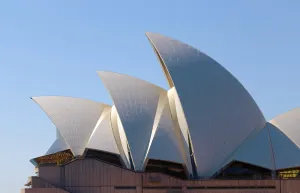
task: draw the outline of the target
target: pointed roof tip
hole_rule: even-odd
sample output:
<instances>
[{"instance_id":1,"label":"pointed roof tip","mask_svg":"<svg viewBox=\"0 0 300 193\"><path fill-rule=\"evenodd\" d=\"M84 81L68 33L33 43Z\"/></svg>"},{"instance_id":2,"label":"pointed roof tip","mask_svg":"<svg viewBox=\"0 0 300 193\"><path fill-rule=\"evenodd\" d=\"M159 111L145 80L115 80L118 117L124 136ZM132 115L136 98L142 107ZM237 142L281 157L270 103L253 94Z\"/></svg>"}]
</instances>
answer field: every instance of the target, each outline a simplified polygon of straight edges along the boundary
<instances>
[{"instance_id":1,"label":"pointed roof tip","mask_svg":"<svg viewBox=\"0 0 300 193\"><path fill-rule=\"evenodd\" d=\"M31 96L30 99L34 101L36 101L36 98L39 98L35 96Z\"/></svg>"},{"instance_id":2,"label":"pointed roof tip","mask_svg":"<svg viewBox=\"0 0 300 193\"><path fill-rule=\"evenodd\" d=\"M97 70L97 72L96 70L97 74L106 73L119 74L123 74L118 72L107 70ZM128 74L124 74L122 75L126 75Z\"/></svg>"},{"instance_id":3,"label":"pointed roof tip","mask_svg":"<svg viewBox=\"0 0 300 193\"><path fill-rule=\"evenodd\" d=\"M147 36L155 33L148 31L144 33L147 35Z\"/></svg>"},{"instance_id":4,"label":"pointed roof tip","mask_svg":"<svg viewBox=\"0 0 300 193\"><path fill-rule=\"evenodd\" d=\"M151 42L151 38L150 38L153 33L151 32L145 32L145 34L148 40Z\"/></svg>"},{"instance_id":5,"label":"pointed roof tip","mask_svg":"<svg viewBox=\"0 0 300 193\"><path fill-rule=\"evenodd\" d=\"M122 73L110 71L97 71L98 76L99 76L102 81L105 87L105 82L108 81L104 79L106 79L106 75L115 75L125 77L128 79L128 78L137 80L138 81L153 85L160 89L165 90L165 89L147 80L142 79L138 77Z\"/></svg>"},{"instance_id":6,"label":"pointed roof tip","mask_svg":"<svg viewBox=\"0 0 300 193\"><path fill-rule=\"evenodd\" d=\"M40 96L31 97L29 98L38 104L39 104L40 100L40 99L49 98L58 98L62 99L60 98L70 99L77 100L88 101L101 104L101 105L108 106L112 106L108 104L105 104L107 103L97 101L90 99L78 97L68 96L50 95L47 95L43 96L44 95Z\"/></svg>"},{"instance_id":7,"label":"pointed roof tip","mask_svg":"<svg viewBox=\"0 0 300 193\"><path fill-rule=\"evenodd\" d=\"M103 74L107 73L106 72L106 71L99 70L101 71L96 71L97 74L100 79L104 85L105 86L103 78Z\"/></svg>"},{"instance_id":8,"label":"pointed roof tip","mask_svg":"<svg viewBox=\"0 0 300 193\"><path fill-rule=\"evenodd\" d=\"M35 101L39 98L44 97L42 96L31 96L30 99L34 101Z\"/></svg>"},{"instance_id":9,"label":"pointed roof tip","mask_svg":"<svg viewBox=\"0 0 300 193\"><path fill-rule=\"evenodd\" d=\"M97 75L101 76L99 75L102 73L106 71L98 70L96 71Z\"/></svg>"},{"instance_id":10,"label":"pointed roof tip","mask_svg":"<svg viewBox=\"0 0 300 193\"><path fill-rule=\"evenodd\" d=\"M126 74L110 71L100 70L101 71L97 71L98 76L102 77L102 75L107 74L115 74L122 75L131 76Z\"/></svg>"},{"instance_id":11,"label":"pointed roof tip","mask_svg":"<svg viewBox=\"0 0 300 193\"><path fill-rule=\"evenodd\" d=\"M150 39L151 39L151 37L156 35L157 36L163 36L163 37L165 36L159 33L151 32L145 32L146 36Z\"/></svg>"}]
</instances>

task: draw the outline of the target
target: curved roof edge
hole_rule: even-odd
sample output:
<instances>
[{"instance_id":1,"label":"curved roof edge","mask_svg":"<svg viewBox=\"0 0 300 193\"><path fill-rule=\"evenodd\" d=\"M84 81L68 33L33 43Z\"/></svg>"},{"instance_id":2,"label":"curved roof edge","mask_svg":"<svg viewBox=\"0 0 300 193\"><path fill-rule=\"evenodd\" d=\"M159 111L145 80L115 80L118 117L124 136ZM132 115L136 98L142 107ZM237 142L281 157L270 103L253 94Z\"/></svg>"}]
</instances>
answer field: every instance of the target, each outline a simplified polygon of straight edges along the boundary
<instances>
[{"instance_id":1,"label":"curved roof edge","mask_svg":"<svg viewBox=\"0 0 300 193\"><path fill-rule=\"evenodd\" d=\"M276 116L268 122L272 124L282 131L288 137L300 148L300 108L298 107L290 110L277 116Z\"/></svg>"},{"instance_id":2,"label":"curved roof edge","mask_svg":"<svg viewBox=\"0 0 300 193\"><path fill-rule=\"evenodd\" d=\"M109 89L106 88L106 84L105 84L101 75L107 74L114 75L118 75L132 79L135 79L137 81L142 82L146 84L152 85L152 86L162 90L166 91L165 89L149 81L139 78L135 76L130 75L123 73L122 73L111 71L97 70L99 71L96 71L98 75L102 81L104 85L108 92L109 92Z\"/></svg>"},{"instance_id":3,"label":"curved roof edge","mask_svg":"<svg viewBox=\"0 0 300 193\"><path fill-rule=\"evenodd\" d=\"M101 102L91 99L83 98L81 97L71 96L55 95L41 95L39 96L31 96L30 99L34 101L36 103L35 99L37 98L46 97L56 97L65 98L76 99L80 100L89 101L101 104L107 106L111 107L111 105Z\"/></svg>"},{"instance_id":4,"label":"curved roof edge","mask_svg":"<svg viewBox=\"0 0 300 193\"><path fill-rule=\"evenodd\" d=\"M300 151L299 147L300 133L300 108L298 107L290 110L275 117L268 122L266 124L265 128L256 135L249 137L237 151L232 158L228 161L233 160L241 161L262 167L267 169L276 170L281 170L293 168L300 167ZM272 163L270 162L270 158L272 158Z\"/></svg>"},{"instance_id":5,"label":"curved roof edge","mask_svg":"<svg viewBox=\"0 0 300 193\"><path fill-rule=\"evenodd\" d=\"M175 87L175 86L169 71L165 64L163 59L161 55L158 51L155 45L155 44L151 38L152 33L153 34L157 34L162 36L161 34L149 32L147 32L145 33L156 55L163 70L165 77L167 80L170 88Z\"/></svg>"},{"instance_id":6,"label":"curved roof edge","mask_svg":"<svg viewBox=\"0 0 300 193\"><path fill-rule=\"evenodd\" d=\"M156 115L160 96L162 92L166 92L164 89L156 85L141 79L127 75L114 72L102 71L98 71L98 74L109 93L115 106L125 132L128 142L133 164L136 170L142 170L148 150L149 145L153 136L154 126L156 119ZM143 128L143 130L137 129L135 128Z\"/></svg>"},{"instance_id":7,"label":"curved roof edge","mask_svg":"<svg viewBox=\"0 0 300 193\"><path fill-rule=\"evenodd\" d=\"M87 145L86 148L108 152L114 153L115 154L119 154L119 152L114 136L111 121L111 107L105 107L95 127L95 128L90 137Z\"/></svg>"},{"instance_id":8,"label":"curved roof edge","mask_svg":"<svg viewBox=\"0 0 300 193\"><path fill-rule=\"evenodd\" d=\"M41 97L31 97L32 100L37 103L52 121L53 123L59 131L64 140L69 146L71 150L75 156L81 156L84 152L86 146L91 135L94 130L97 123L104 108L108 106L108 105L90 100L72 97L56 96L43 96Z\"/></svg>"},{"instance_id":9,"label":"curved roof edge","mask_svg":"<svg viewBox=\"0 0 300 193\"><path fill-rule=\"evenodd\" d=\"M297 107L279 115L275 117L269 121L271 138L275 159L276 165L276 169L278 170L297 167L300 167L300 112L300 108Z\"/></svg>"},{"instance_id":10,"label":"curved roof edge","mask_svg":"<svg viewBox=\"0 0 300 193\"><path fill-rule=\"evenodd\" d=\"M114 136L118 150L119 150L120 156L123 162L127 169L131 169L133 168L131 164L131 155L129 154L130 150L128 145L128 141L122 124L121 122L115 106L112 106L111 113L111 124Z\"/></svg>"},{"instance_id":11,"label":"curved roof edge","mask_svg":"<svg viewBox=\"0 0 300 193\"><path fill-rule=\"evenodd\" d=\"M202 52L183 42L155 33L147 32L146 34L158 58L170 86L175 87L187 122L192 144L192 149L194 149L196 163L199 176L208 177L217 171L223 162L229 158L253 130L262 130L266 121L260 109L250 94L236 78L222 66L214 60ZM209 140L213 137L215 132L220 132L220 139L216 139L214 143ZM233 138L225 134L229 132L236 132L238 137ZM221 130L217 128L224 128L224 124L229 126L227 129ZM211 82L211 86L207 86L207 82ZM234 113L228 114L229 109ZM243 133L239 128L243 127ZM204 148L210 147L209 151ZM229 120L232 124L227 124ZM187 85L196 85L194 86L185 86ZM239 120L234 122L233 120Z\"/></svg>"},{"instance_id":12,"label":"curved roof edge","mask_svg":"<svg viewBox=\"0 0 300 193\"><path fill-rule=\"evenodd\" d=\"M276 167L273 152L272 142L271 139L268 124L266 124L264 128L260 131L256 132L253 132L242 144L234 153L232 157L225 162L225 165L235 160L250 164L256 166L271 170L275 170Z\"/></svg>"},{"instance_id":13,"label":"curved roof edge","mask_svg":"<svg viewBox=\"0 0 300 193\"><path fill-rule=\"evenodd\" d=\"M189 162L189 157L183 142L184 140L181 134L180 128L175 125L172 116L168 97L168 93L163 93L163 94L158 106L161 111L157 113L158 117L158 121L156 126L154 126L155 130L153 133L154 135L149 148L149 152L147 156L148 159L163 160L171 162L183 164L189 174L192 174L191 168Z\"/></svg>"}]
</instances>

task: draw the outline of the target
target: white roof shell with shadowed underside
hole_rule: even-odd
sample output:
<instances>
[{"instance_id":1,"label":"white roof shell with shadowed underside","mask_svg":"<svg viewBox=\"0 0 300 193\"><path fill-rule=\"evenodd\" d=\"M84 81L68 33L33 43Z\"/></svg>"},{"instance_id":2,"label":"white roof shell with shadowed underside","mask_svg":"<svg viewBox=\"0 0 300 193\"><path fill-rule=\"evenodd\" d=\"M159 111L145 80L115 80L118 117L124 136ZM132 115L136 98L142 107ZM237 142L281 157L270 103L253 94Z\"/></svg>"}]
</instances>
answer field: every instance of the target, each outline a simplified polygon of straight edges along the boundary
<instances>
[{"instance_id":1,"label":"white roof shell with shadowed underside","mask_svg":"<svg viewBox=\"0 0 300 193\"><path fill-rule=\"evenodd\" d=\"M270 134L270 128L268 122L265 127L260 131L258 133L254 133L246 139L243 143L235 153L232 158L231 158L225 163L227 164L231 162L232 161L239 161L253 165L271 170L275 170L275 165L271 139Z\"/></svg>"},{"instance_id":2,"label":"white roof shell with shadowed underside","mask_svg":"<svg viewBox=\"0 0 300 193\"><path fill-rule=\"evenodd\" d=\"M119 152L114 136L111 121L111 107L105 107L96 125L94 130L91 135L88 143L87 148L91 149L104 151L116 154L119 154Z\"/></svg>"},{"instance_id":3,"label":"white roof shell with shadowed underside","mask_svg":"<svg viewBox=\"0 0 300 193\"><path fill-rule=\"evenodd\" d=\"M179 41L154 33L146 33L147 36L150 41L159 60L170 86L175 88L178 95L179 104L183 110L184 117L186 124L190 135L197 167L198 175L202 177L209 177L215 173L222 165L237 149L248 136L254 131L263 129L266 122L264 117L260 110L251 96L235 77L231 75L228 71L215 61L203 53L192 47Z\"/></svg>"},{"instance_id":4,"label":"white roof shell with shadowed underside","mask_svg":"<svg viewBox=\"0 0 300 193\"><path fill-rule=\"evenodd\" d=\"M157 86L142 80L126 75L110 72L99 71L98 73L106 88L110 94L123 127L126 135L131 155L135 170L142 170L144 165L145 159L150 145L159 120L158 118L162 112L156 112L159 110L158 105L162 93L166 92L165 90Z\"/></svg>"},{"instance_id":5,"label":"white roof shell with shadowed underside","mask_svg":"<svg viewBox=\"0 0 300 193\"><path fill-rule=\"evenodd\" d=\"M159 121L156 131L155 131L153 139L149 148L148 159L165 160L172 162L183 164L187 169L190 174L192 174L192 170L190 162L190 158L188 149L188 145L185 143L179 127L176 127L172 118L171 111L168 98L167 93L165 93L165 99L160 102L159 107L163 109Z\"/></svg>"},{"instance_id":6,"label":"white roof shell with shadowed underside","mask_svg":"<svg viewBox=\"0 0 300 193\"><path fill-rule=\"evenodd\" d=\"M280 170L298 167L300 167L300 151L299 147L300 143L300 108L296 108L277 116L268 122L263 130L257 134L244 141L243 145L239 149L232 158L227 163L234 160L245 162L272 170Z\"/></svg>"},{"instance_id":7,"label":"white roof shell with shadowed underside","mask_svg":"<svg viewBox=\"0 0 300 193\"><path fill-rule=\"evenodd\" d=\"M52 121L59 131L64 140L68 145L75 156L81 156L84 152L89 140L91 135L94 130L97 123L104 109L107 105L93 101L84 99L70 97L52 96L44 96L40 97L31 97L44 111Z\"/></svg>"},{"instance_id":8,"label":"white roof shell with shadowed underside","mask_svg":"<svg viewBox=\"0 0 300 193\"><path fill-rule=\"evenodd\" d=\"M300 108L296 108L277 116L271 120L269 122L270 134L274 153L276 168L278 170L297 167L300 167L300 112Z\"/></svg>"},{"instance_id":9,"label":"white roof shell with shadowed underside","mask_svg":"<svg viewBox=\"0 0 300 193\"><path fill-rule=\"evenodd\" d=\"M32 99L40 106L53 122L57 129L57 138L45 154L50 155L67 150L69 155L73 155L69 150L76 156L83 158L86 149L98 150L119 155L125 168L142 172L146 167L147 160L152 159L183 164L191 176L203 178L213 177L217 175L231 163L237 161L246 163L272 170L279 170L300 167L300 107L282 114L267 122L258 106L248 92L235 77L213 59L200 51L180 41L154 33L146 33L149 40L158 58L170 88L166 90L158 86L137 78L118 73L99 71L98 73L113 101L112 106L89 100L71 97L51 96L33 97Z\"/></svg>"}]
</instances>

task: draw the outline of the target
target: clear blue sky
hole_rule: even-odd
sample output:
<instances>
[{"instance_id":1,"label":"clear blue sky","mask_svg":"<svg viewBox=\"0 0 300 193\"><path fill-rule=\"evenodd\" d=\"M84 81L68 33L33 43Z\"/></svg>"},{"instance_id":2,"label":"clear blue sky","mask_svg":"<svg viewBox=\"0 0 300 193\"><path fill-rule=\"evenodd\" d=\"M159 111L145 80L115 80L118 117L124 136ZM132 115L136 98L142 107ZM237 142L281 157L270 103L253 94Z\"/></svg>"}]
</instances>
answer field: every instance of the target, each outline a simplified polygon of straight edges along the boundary
<instances>
[{"instance_id":1,"label":"clear blue sky","mask_svg":"<svg viewBox=\"0 0 300 193\"><path fill-rule=\"evenodd\" d=\"M97 1L58 0L48 1L30 0L26 1L2 0L0 4L0 86L1 90L0 101L1 129L0 142L0 164L1 168L0 183L1 190L6 193L18 193L29 176L33 174L33 166L28 162L31 158L42 155L55 139L55 128L45 114L30 100L30 96L49 95L60 95L81 97L111 103L109 96L96 74L96 70L109 70L129 74L152 82L166 88L167 84L151 47L143 32L147 31L158 32L184 41L198 48L215 59L236 76L252 95L261 108L267 120L292 108L300 106L300 58L300 0L254 0L248 1L234 0L173 0Z\"/></svg>"}]
</instances>

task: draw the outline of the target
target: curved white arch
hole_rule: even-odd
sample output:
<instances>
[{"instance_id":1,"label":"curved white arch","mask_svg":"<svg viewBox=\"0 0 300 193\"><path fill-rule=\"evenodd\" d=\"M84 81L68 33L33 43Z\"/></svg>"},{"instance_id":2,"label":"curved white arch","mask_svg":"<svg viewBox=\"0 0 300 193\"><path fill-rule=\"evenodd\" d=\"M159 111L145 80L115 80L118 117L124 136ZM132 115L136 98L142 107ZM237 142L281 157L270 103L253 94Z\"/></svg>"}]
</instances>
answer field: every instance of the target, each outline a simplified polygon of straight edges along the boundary
<instances>
[{"instance_id":1,"label":"curved white arch","mask_svg":"<svg viewBox=\"0 0 300 193\"><path fill-rule=\"evenodd\" d=\"M103 111L93 132L90 138L88 143L87 148L93 149L100 150L113 153L115 154L119 154L119 152L114 136L111 121L111 107L106 107Z\"/></svg>"},{"instance_id":2,"label":"curved white arch","mask_svg":"<svg viewBox=\"0 0 300 193\"><path fill-rule=\"evenodd\" d=\"M113 106L111 110L111 120L112 128L114 136L118 149L121 158L125 166L129 169L131 169L130 158L128 145L128 141L122 124L121 122L115 106Z\"/></svg>"},{"instance_id":3,"label":"curved white arch","mask_svg":"<svg viewBox=\"0 0 300 193\"><path fill-rule=\"evenodd\" d=\"M182 106L183 112L191 138L199 176L204 177L209 177L215 173L222 165L222 163L230 157L248 136L255 130L259 130L263 128L266 122L264 117L254 100L242 85L228 71L215 61L206 55L194 48L186 44L170 38L154 33L146 33L160 62L170 87L174 86L178 95L179 103L179 110Z\"/></svg>"},{"instance_id":4,"label":"curved white arch","mask_svg":"<svg viewBox=\"0 0 300 193\"><path fill-rule=\"evenodd\" d=\"M151 159L164 160L184 164L188 170L191 175L192 173L189 157L188 148L187 146L184 146L184 139L180 132L180 128L175 126L172 118L171 111L168 98L166 92L162 98L161 102L159 104L159 108L161 111L159 114L159 120L155 132L153 132L153 139L149 148L148 158Z\"/></svg>"},{"instance_id":5,"label":"curved white arch","mask_svg":"<svg viewBox=\"0 0 300 193\"><path fill-rule=\"evenodd\" d=\"M180 102L175 88L173 86L168 92L168 99L170 111L176 136L180 145L180 150L181 154L184 158L186 166L189 172L189 173L193 175L191 156L189 148L189 138L188 140L189 133L188 128L184 114L181 105L179 104Z\"/></svg>"},{"instance_id":6,"label":"curved white arch","mask_svg":"<svg viewBox=\"0 0 300 193\"><path fill-rule=\"evenodd\" d=\"M103 110L107 105L93 101L84 99L70 97L52 96L44 96L40 97L31 97L44 111L52 121L59 131L64 140L69 146L71 150L75 156L81 156L84 152L85 148Z\"/></svg>"},{"instance_id":7,"label":"curved white arch","mask_svg":"<svg viewBox=\"0 0 300 193\"><path fill-rule=\"evenodd\" d=\"M98 73L102 81L109 92L112 98L126 135L128 142L134 166L136 170L142 170L148 149L154 127L154 123L160 96L162 92L166 92L165 90L155 85L139 79L126 75L110 72L99 71Z\"/></svg>"},{"instance_id":8,"label":"curved white arch","mask_svg":"<svg viewBox=\"0 0 300 193\"><path fill-rule=\"evenodd\" d=\"M274 154L275 158L276 168L277 170L296 167L300 167L300 112L300 108L296 108L291 110L276 117L269 121L269 125Z\"/></svg>"}]
</instances>

